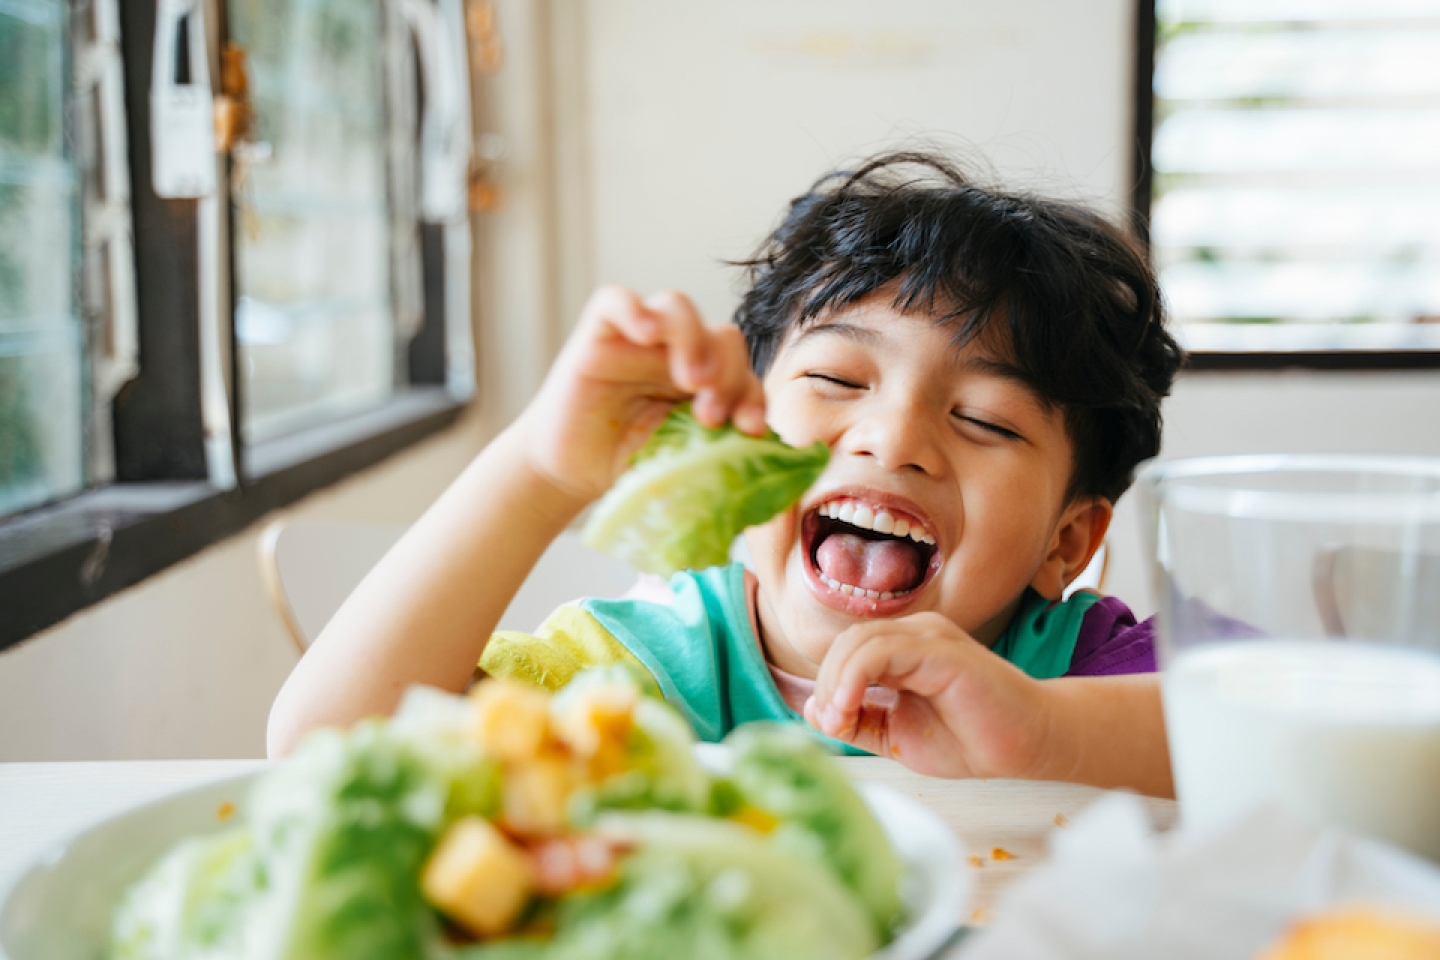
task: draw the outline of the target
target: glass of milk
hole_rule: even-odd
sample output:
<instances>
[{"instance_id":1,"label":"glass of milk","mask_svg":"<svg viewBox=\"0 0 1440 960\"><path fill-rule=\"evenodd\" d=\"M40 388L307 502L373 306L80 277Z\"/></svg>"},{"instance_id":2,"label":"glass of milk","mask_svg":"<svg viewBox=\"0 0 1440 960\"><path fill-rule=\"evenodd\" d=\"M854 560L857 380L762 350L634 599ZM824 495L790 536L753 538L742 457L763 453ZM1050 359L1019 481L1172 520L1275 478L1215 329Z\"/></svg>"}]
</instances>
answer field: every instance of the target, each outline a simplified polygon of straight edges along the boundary
<instances>
[{"instance_id":1,"label":"glass of milk","mask_svg":"<svg viewBox=\"0 0 1440 960\"><path fill-rule=\"evenodd\" d=\"M1440 861L1440 459L1298 456L1204 458L1151 464L1138 482L1159 606L1159 649L1167 726L1182 818L1188 825L1217 826L1264 802L1278 802L1300 816L1371 835Z\"/></svg>"}]
</instances>

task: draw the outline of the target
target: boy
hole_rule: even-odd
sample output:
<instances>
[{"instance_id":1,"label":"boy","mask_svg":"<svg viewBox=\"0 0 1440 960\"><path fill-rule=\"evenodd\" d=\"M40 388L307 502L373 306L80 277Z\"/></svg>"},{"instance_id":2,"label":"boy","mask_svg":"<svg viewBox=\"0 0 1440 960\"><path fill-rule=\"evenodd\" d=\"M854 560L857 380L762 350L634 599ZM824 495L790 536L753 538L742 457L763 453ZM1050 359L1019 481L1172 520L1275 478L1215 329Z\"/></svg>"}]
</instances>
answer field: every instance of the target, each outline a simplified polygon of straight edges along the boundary
<instances>
[{"instance_id":1,"label":"boy","mask_svg":"<svg viewBox=\"0 0 1440 960\"><path fill-rule=\"evenodd\" d=\"M824 179L797 201L755 260L736 327L708 328L678 293L646 299L612 287L596 293L534 402L474 462L354 592L292 674L271 711L270 752L286 753L306 729L390 711L411 682L462 690L476 668L549 682L588 663L622 660L644 667L709 739L748 719L803 717L826 735L938 776L1037 777L1170 794L1172 787L1155 678L1094 675L1154 670L1151 632L1116 601L1060 594L1097 550L1136 463L1159 452L1160 404L1182 357L1164 328L1157 283L1135 244L1094 214L1066 204L987 192L935 157L899 153ZM768 422L790 444L828 443L832 461L797 505L746 534L754 578L738 567L677 574L663 597L588 603L552 618L536 638L489 634L541 552L586 506L604 493L670 408L688 398L699 420L759 435Z\"/></svg>"}]
</instances>

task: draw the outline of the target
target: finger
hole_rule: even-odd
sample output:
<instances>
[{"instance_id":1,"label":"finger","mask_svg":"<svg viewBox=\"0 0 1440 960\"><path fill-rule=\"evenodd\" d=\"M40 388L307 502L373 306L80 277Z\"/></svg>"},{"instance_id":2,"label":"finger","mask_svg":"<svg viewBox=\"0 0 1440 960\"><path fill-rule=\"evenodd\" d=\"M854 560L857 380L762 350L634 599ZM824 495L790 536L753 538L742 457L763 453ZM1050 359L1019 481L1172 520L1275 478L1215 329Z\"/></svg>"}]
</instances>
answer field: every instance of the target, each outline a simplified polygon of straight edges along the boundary
<instances>
[{"instance_id":1,"label":"finger","mask_svg":"<svg viewBox=\"0 0 1440 960\"><path fill-rule=\"evenodd\" d=\"M812 696L806 702L803 713L807 722L826 735L879 755L893 751L895 720L900 711L899 702L889 706L867 702L861 705L847 723L840 725L827 723L823 720ZM922 701L921 707L928 709Z\"/></svg>"},{"instance_id":2,"label":"finger","mask_svg":"<svg viewBox=\"0 0 1440 960\"><path fill-rule=\"evenodd\" d=\"M956 744L932 704L915 694L901 693L893 705L886 707L867 703L860 712L854 725L844 737L836 738L875 755L897 759L921 774L951 778L973 776L975 771Z\"/></svg>"},{"instance_id":3,"label":"finger","mask_svg":"<svg viewBox=\"0 0 1440 960\"><path fill-rule=\"evenodd\" d=\"M937 631L928 618L913 619L889 622L889 632L857 632L859 643L848 636L833 664L834 648L822 664L821 673L829 673L824 690L817 681L817 714L823 729L847 730L857 725L867 687L878 685L928 698L936 696L964 672L967 658L980 648L958 631Z\"/></svg>"},{"instance_id":4,"label":"finger","mask_svg":"<svg viewBox=\"0 0 1440 960\"><path fill-rule=\"evenodd\" d=\"M886 633L904 629L904 619L889 621L872 621L855 624L840 633L824 656L817 674L814 698L822 709L835 698L838 681L846 663L861 646Z\"/></svg>"},{"instance_id":5,"label":"finger","mask_svg":"<svg viewBox=\"0 0 1440 960\"><path fill-rule=\"evenodd\" d=\"M710 354L714 360L714 375L697 395L695 409L697 418L709 426L717 426L730 420L747 433L758 435L765 431L763 387L751 370L743 334L733 325L708 329Z\"/></svg>"},{"instance_id":6,"label":"finger","mask_svg":"<svg viewBox=\"0 0 1440 960\"><path fill-rule=\"evenodd\" d=\"M819 704L819 716L824 730L850 731L859 725L867 687L879 684L909 675L923 659L927 643L904 633L876 636L853 651L836 672L829 701Z\"/></svg>"},{"instance_id":7,"label":"finger","mask_svg":"<svg viewBox=\"0 0 1440 960\"><path fill-rule=\"evenodd\" d=\"M645 346L659 345L663 340L662 325L633 290L616 285L598 287L587 301L581 315L580 327L598 328L597 332L608 328L630 342Z\"/></svg>"},{"instance_id":8,"label":"finger","mask_svg":"<svg viewBox=\"0 0 1440 960\"><path fill-rule=\"evenodd\" d=\"M646 298L644 304L647 311L659 325L663 342L669 347L671 376L676 385L690 393L696 393L712 383L718 372L718 360L712 349L712 338L693 303L682 293L675 291L665 291Z\"/></svg>"}]
</instances>

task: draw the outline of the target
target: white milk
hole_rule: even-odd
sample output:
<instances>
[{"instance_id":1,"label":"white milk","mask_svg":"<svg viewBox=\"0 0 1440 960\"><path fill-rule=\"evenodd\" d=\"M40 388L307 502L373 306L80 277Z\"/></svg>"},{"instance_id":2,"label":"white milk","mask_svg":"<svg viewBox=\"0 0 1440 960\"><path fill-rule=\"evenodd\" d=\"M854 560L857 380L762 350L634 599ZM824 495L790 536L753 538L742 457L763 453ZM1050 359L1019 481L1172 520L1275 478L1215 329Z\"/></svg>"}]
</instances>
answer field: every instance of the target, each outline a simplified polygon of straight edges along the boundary
<instances>
[{"instance_id":1,"label":"white milk","mask_svg":"<svg viewBox=\"0 0 1440 960\"><path fill-rule=\"evenodd\" d=\"M1266 800L1277 800L1299 815L1376 836L1440 861L1440 654L1372 644L1314 641L1248 640L1208 644L1183 652L1163 674L1166 720L1182 816L1187 825L1214 826Z\"/></svg>"}]
</instances>

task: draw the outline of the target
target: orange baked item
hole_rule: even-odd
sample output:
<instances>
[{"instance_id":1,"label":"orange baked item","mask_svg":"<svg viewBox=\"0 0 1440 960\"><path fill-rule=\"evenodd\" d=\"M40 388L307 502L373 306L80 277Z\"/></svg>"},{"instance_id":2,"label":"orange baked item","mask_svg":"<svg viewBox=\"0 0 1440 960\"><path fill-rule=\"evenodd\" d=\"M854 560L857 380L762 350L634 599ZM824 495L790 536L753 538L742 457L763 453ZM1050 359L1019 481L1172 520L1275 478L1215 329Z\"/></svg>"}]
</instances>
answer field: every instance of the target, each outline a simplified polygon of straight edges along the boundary
<instances>
[{"instance_id":1,"label":"orange baked item","mask_svg":"<svg viewBox=\"0 0 1440 960\"><path fill-rule=\"evenodd\" d=\"M1382 910L1362 908L1350 908L1308 918L1293 925L1284 938L1257 956L1254 960L1440 960L1440 924L1420 918Z\"/></svg>"}]
</instances>

